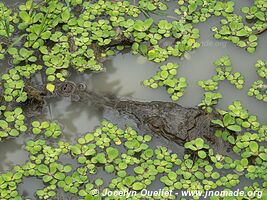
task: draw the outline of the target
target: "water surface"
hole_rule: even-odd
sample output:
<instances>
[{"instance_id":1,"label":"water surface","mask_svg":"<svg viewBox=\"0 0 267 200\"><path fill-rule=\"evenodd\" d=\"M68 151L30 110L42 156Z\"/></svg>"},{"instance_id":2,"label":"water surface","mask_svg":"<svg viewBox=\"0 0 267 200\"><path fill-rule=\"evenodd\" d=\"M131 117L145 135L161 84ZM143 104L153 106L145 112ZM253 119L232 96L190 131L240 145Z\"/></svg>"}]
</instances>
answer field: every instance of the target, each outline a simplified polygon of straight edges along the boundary
<instances>
[{"instance_id":1,"label":"water surface","mask_svg":"<svg viewBox=\"0 0 267 200\"><path fill-rule=\"evenodd\" d=\"M250 113L258 116L261 122L267 123L266 104L257 100L253 97L248 97L247 92L251 84L258 79L254 65L257 59L267 59L266 46L267 48L267 34L266 32L259 37L258 45L256 53L251 54L229 42L221 40L217 40L212 37L213 34L210 28L219 23L220 18L211 18L207 22L196 25L200 29L201 37L200 39L201 47L193 51L188 53L182 58L171 58L162 64L169 62L174 62L180 65L177 76L183 76L187 78L188 86L184 95L178 103L184 106L193 107L197 106L202 99L204 91L196 85L198 80L209 79L215 74L215 67L212 62L224 55L229 55L232 61L233 71L240 71L245 77L245 86L242 90L238 90L232 85L226 81L220 83L219 92L223 93L223 98L217 107L224 109L235 100L240 100L244 106ZM123 99L132 99L142 101L171 101L167 93L163 87L155 90L141 86L142 81L149 78L155 74L161 64L154 63L139 55L133 55L130 53L121 53L105 62L104 65L106 69L106 73L90 74L75 74L71 79L76 81L85 82L89 88L99 92L115 94ZM99 125L102 118L105 117L116 123L116 116L109 115L103 116L103 113L96 110L91 106L79 103L73 103L68 99L51 99L47 102L51 110L47 110L46 118L59 121L62 125L64 129L64 139L72 142L83 133L92 131L95 127ZM23 144L29 137L25 134L17 138L10 139L0 143L0 149L1 153L0 158L0 171L5 171L17 164L23 164L28 158L28 154L23 149ZM21 194L29 197L33 197L33 190L43 187L39 180L28 178L20 187ZM165 145L182 155L183 149L176 146L166 141L155 138L154 145ZM3 0L13 7L17 6L17 0ZM238 7L245 5L249 5L250 0L238 1ZM2 61L0 66L9 64ZM2 67L0 73L4 73Z\"/></svg>"}]
</instances>

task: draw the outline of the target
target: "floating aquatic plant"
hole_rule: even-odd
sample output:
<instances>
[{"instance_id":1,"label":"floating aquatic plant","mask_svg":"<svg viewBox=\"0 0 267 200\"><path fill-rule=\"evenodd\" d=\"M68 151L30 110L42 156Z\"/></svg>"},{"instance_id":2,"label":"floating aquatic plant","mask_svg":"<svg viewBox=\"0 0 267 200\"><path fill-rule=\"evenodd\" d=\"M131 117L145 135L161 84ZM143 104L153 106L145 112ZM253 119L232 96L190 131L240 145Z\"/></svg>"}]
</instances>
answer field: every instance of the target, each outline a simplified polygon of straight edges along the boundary
<instances>
[{"instance_id":1,"label":"floating aquatic plant","mask_svg":"<svg viewBox=\"0 0 267 200\"><path fill-rule=\"evenodd\" d=\"M247 94L249 95L247 96L255 96L255 98L261 101L266 102L267 102L267 98L266 89L267 87L264 81L262 80L258 80L253 83L252 84ZM263 77L261 78L266 78L266 62L262 60L257 60L255 67L256 67L258 76Z\"/></svg>"},{"instance_id":2,"label":"floating aquatic plant","mask_svg":"<svg viewBox=\"0 0 267 200\"><path fill-rule=\"evenodd\" d=\"M221 39L233 42L236 45L242 48L246 48L246 50L250 53L254 53L256 49L257 45L257 37L253 31L251 27L248 26L243 23L243 19L241 16L234 14L227 14L224 19L221 20L221 26L219 30L217 27L211 27L213 28L211 30L215 33L214 36L217 39Z\"/></svg>"},{"instance_id":3,"label":"floating aquatic plant","mask_svg":"<svg viewBox=\"0 0 267 200\"><path fill-rule=\"evenodd\" d=\"M166 10L168 8L166 3L163 2L165 1L162 2L158 0L151 1L145 0L141 0L137 3L139 3L139 8L152 12L150 11L154 11L158 9L161 10Z\"/></svg>"},{"instance_id":4,"label":"floating aquatic plant","mask_svg":"<svg viewBox=\"0 0 267 200\"><path fill-rule=\"evenodd\" d=\"M212 0L208 2L202 0L200 1L194 1L196 0L190 1L185 1L181 0L179 1L178 2L179 8L175 10L175 13L182 17L181 18L180 21L190 21L193 23L205 22L207 19L214 15L217 16L226 15L233 12L234 10L234 2L232 1L223 2L221 1Z\"/></svg>"},{"instance_id":5,"label":"floating aquatic plant","mask_svg":"<svg viewBox=\"0 0 267 200\"><path fill-rule=\"evenodd\" d=\"M265 78L267 79L267 60L265 61L261 60L257 60L256 64L255 65L256 69L257 67L257 73L260 77Z\"/></svg>"},{"instance_id":6,"label":"floating aquatic plant","mask_svg":"<svg viewBox=\"0 0 267 200\"><path fill-rule=\"evenodd\" d=\"M156 20L152 18L152 14L159 14L168 9L167 2L155 0L151 1L141 0L133 4L129 1L91 1L84 2L80 0L61 1L55 0L39 2L30 0L20 6L17 14L0 3L0 59L4 59L4 54L9 53L15 66L2 75L4 100L0 107L0 140L12 136L17 136L30 129L34 135L43 134L47 137L58 138L61 134L61 128L56 122L31 120L32 124L27 126L23 110L27 99L26 84L36 73L40 73L48 91L54 92L56 81L64 81L69 77L71 67L80 72L87 70L99 72L103 70L102 61L109 56L115 55L129 46L134 53L139 53L155 62L163 62L171 56L179 57L199 47L200 31L191 24L203 22L213 15L223 17L221 29L213 28L215 38L228 40L252 53L256 50L258 35L266 30L266 1L256 0L252 7L244 7L242 11L253 24L245 24L242 17L234 14L234 3L230 1L178 1L179 8L175 10L177 17L165 16L170 20L162 19ZM249 114L237 100L228 107L228 111L218 110L213 108L222 97L220 93L210 92L217 90L219 81L227 80L237 88L242 89L245 78L238 72L233 73L230 58L225 56L215 62L217 74L210 79L197 82L206 92L199 106L210 113L214 111L219 118L214 120L215 135L230 143L234 153L241 155L239 159L216 153L201 137L185 143L186 154L182 157L162 146L154 147L151 142L152 136L148 134L141 134L129 126L123 129L106 120L102 121L101 126L81 136L72 144L62 141L55 143L39 139L26 141L25 149L29 154L29 159L21 166L15 166L10 171L0 174L0 199L25 199L18 193L18 187L23 181L23 177L36 177L44 182L44 188L36 190L35 199L55 199L59 190L75 195L83 199L102 199L101 195L92 193L96 188L99 192L129 189L139 191L150 187L159 176L165 190L209 191L219 189L227 191L238 185L242 175L251 180L260 179L258 183L244 187L245 197L249 191L266 191L267 182L266 173L267 151L262 142L266 142L267 126L259 123L257 117ZM162 66L154 77L142 83L146 86L153 88L164 86L174 102L182 96L187 85L185 77L176 78L178 65L170 63ZM259 99L265 101L266 89L263 81L256 81L248 93ZM258 61L256 65L259 77L266 78L265 61ZM62 162L60 156L68 156L77 161L76 167ZM169 196L159 195L154 199L176 199L175 195ZM108 172L111 180L104 180L97 175ZM19 38L13 38L14 29L18 29ZM142 199L143 195L137 194L135 199ZM18 102L23 107L16 107Z\"/></svg>"},{"instance_id":7,"label":"floating aquatic plant","mask_svg":"<svg viewBox=\"0 0 267 200\"><path fill-rule=\"evenodd\" d=\"M255 22L254 23L252 27L253 30L256 31L255 34L260 34L266 30L267 26L266 20L267 18L266 12L267 6L266 2L260 0L256 0L255 2L254 0L254 5L250 7L244 7L240 10L245 14L246 14L246 19L249 21Z\"/></svg>"},{"instance_id":8,"label":"floating aquatic plant","mask_svg":"<svg viewBox=\"0 0 267 200\"><path fill-rule=\"evenodd\" d=\"M32 124L32 130L33 134L37 135L43 133L47 137L58 138L61 134L62 131L60 127L57 122L51 122L45 121L41 122L37 121L33 121Z\"/></svg>"},{"instance_id":9,"label":"floating aquatic plant","mask_svg":"<svg viewBox=\"0 0 267 200\"><path fill-rule=\"evenodd\" d=\"M1 110L0 129L0 140L9 136L15 137L19 135L27 130L27 127L25 123L25 116L24 116L22 108L18 107L13 110L7 110L6 106L0 106Z\"/></svg>"},{"instance_id":10,"label":"floating aquatic plant","mask_svg":"<svg viewBox=\"0 0 267 200\"><path fill-rule=\"evenodd\" d=\"M255 96L255 98L261 101L267 102L267 86L262 80L258 80L254 82L251 86L251 87L248 92L248 96Z\"/></svg>"},{"instance_id":11,"label":"floating aquatic plant","mask_svg":"<svg viewBox=\"0 0 267 200\"><path fill-rule=\"evenodd\" d=\"M212 120L213 123L218 125L231 131L237 132L241 131L241 127L240 126L236 124L235 118L230 115L230 114L227 113L223 115L223 120L218 120L220 119L214 120Z\"/></svg>"},{"instance_id":12,"label":"floating aquatic plant","mask_svg":"<svg viewBox=\"0 0 267 200\"><path fill-rule=\"evenodd\" d=\"M25 102L27 99L27 93L24 91L25 83L21 78L20 73L17 69L18 68L13 68L15 69L10 69L7 74L3 74L2 76L2 80L4 81L3 87L4 85L4 98L6 102L11 102L14 98L16 101L17 102Z\"/></svg>"},{"instance_id":13,"label":"floating aquatic plant","mask_svg":"<svg viewBox=\"0 0 267 200\"><path fill-rule=\"evenodd\" d=\"M223 96L219 93L209 92L205 92L204 94L204 98L198 106L199 106L203 109L207 111L209 113L211 113L213 110L213 106L217 104L219 99L223 98L221 97Z\"/></svg>"},{"instance_id":14,"label":"floating aquatic plant","mask_svg":"<svg viewBox=\"0 0 267 200\"><path fill-rule=\"evenodd\" d=\"M267 160L265 150L259 147L255 137L246 148L255 153L249 155L243 154L242 159L233 161L231 157L215 154L211 148L200 137L185 144L185 148L197 153L198 157L194 162L190 154L185 154L183 160L179 159L177 154L171 152L165 147L160 147L154 148L148 146L152 136L146 135L141 135L128 126L124 131L108 121L104 120L101 126L91 133L87 133L82 137L78 138L77 143L72 145L60 141L56 146L48 145L45 140L28 141L25 148L30 154L30 161L25 163L22 167L17 166L11 171L0 175L0 184L2 189L1 198L15 197L21 199L17 191L18 184L22 182L23 177L39 177L46 185L43 189L36 190L36 195L41 199L49 199L56 196L57 190L61 188L64 192L68 192L77 195L81 198L98 198L98 194L91 193L95 188L101 192L127 188L138 191L148 187L155 180L157 175L161 174L160 181L165 185L165 189L179 190L183 189L189 191L197 187L199 191L204 191L218 188L216 187L229 188L234 187L240 183L238 173L248 170L247 178L252 178L256 177L265 179L263 170L264 166L263 161ZM130 150L121 153L116 147L106 146L102 146L98 138L100 134L106 134L106 137L115 142L119 139L124 142L116 143ZM115 177L112 177L110 183L106 187L104 180L100 178L88 179L88 174L97 174L102 167L106 172L111 174L115 172ZM235 116L236 119L240 117L246 119L250 117L244 113L241 103L236 101L233 105L229 106L230 114ZM74 168L67 164L61 164L58 157L63 154L69 154L78 159L80 167ZM258 155L261 161L256 166L249 163L249 156ZM234 173L229 173L225 175L213 170L214 168L221 169L232 169ZM130 149L139 152L139 157L132 155ZM173 196L166 197L170 199L176 198ZM13 185L13 187L5 187L8 185ZM179 166L177 170L172 169ZM94 148L97 146L101 148Z\"/></svg>"},{"instance_id":15,"label":"floating aquatic plant","mask_svg":"<svg viewBox=\"0 0 267 200\"><path fill-rule=\"evenodd\" d=\"M181 77L178 79L175 78L177 71L178 65L173 63L169 63L165 65L163 65L160 67L161 71L158 71L156 75L155 75L151 78L147 80L143 81L144 86L148 86L154 89L159 88L157 87L162 86L166 87L167 91L171 96L172 100L175 101L179 100L179 99L182 95L183 97L184 91L187 85L186 80L186 78L182 77Z\"/></svg>"},{"instance_id":16,"label":"floating aquatic plant","mask_svg":"<svg viewBox=\"0 0 267 200\"><path fill-rule=\"evenodd\" d=\"M212 76L212 79L206 80L202 80L198 81L198 85L204 89L206 91L213 91L218 89L219 81L227 80L232 84L238 89L242 89L244 85L245 81L244 80L244 76L239 72L237 72L233 73L232 70L231 61L229 56L223 56L214 62L214 64L216 67L216 75Z\"/></svg>"},{"instance_id":17,"label":"floating aquatic plant","mask_svg":"<svg viewBox=\"0 0 267 200\"><path fill-rule=\"evenodd\" d=\"M213 91L218 89L218 82L211 79L207 80L202 80L198 81L198 86L199 86L205 90L206 91Z\"/></svg>"},{"instance_id":18,"label":"floating aquatic plant","mask_svg":"<svg viewBox=\"0 0 267 200\"><path fill-rule=\"evenodd\" d=\"M242 89L244 84L244 76L239 72L237 72L233 73L232 70L231 61L229 57L230 56L223 56L214 62L214 64L216 67L216 69L217 75L216 75L211 78L215 81L221 81L226 79L238 89Z\"/></svg>"},{"instance_id":19,"label":"floating aquatic plant","mask_svg":"<svg viewBox=\"0 0 267 200\"><path fill-rule=\"evenodd\" d=\"M18 22L17 15L17 14L12 12L11 9L9 9L5 6L3 2L0 2L0 37L5 37L9 39L12 35L15 29L14 24Z\"/></svg>"}]
</instances>

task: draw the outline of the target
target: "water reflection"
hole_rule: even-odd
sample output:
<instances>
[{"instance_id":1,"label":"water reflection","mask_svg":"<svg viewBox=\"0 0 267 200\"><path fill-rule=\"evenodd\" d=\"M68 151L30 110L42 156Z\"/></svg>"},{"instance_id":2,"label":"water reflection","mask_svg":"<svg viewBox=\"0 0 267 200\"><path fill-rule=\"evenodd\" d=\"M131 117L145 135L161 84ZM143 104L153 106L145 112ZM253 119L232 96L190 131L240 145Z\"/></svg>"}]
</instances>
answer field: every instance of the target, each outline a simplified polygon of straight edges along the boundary
<instances>
[{"instance_id":1,"label":"water reflection","mask_svg":"<svg viewBox=\"0 0 267 200\"><path fill-rule=\"evenodd\" d=\"M18 185L18 189L19 195L22 195L25 200L27 198L32 199L36 199L35 194L36 191L41 189L45 187L42 180L34 177L25 177L24 179L23 177L22 183Z\"/></svg>"},{"instance_id":2,"label":"water reflection","mask_svg":"<svg viewBox=\"0 0 267 200\"><path fill-rule=\"evenodd\" d=\"M52 100L49 102L52 113L52 118L53 120L57 120L63 127L63 138L72 141L76 138L82 133L86 132L93 129L95 126L99 125L101 118L101 112L100 112L92 107L85 105L87 104L79 103L73 103L67 98L64 99Z\"/></svg>"},{"instance_id":3,"label":"water reflection","mask_svg":"<svg viewBox=\"0 0 267 200\"><path fill-rule=\"evenodd\" d=\"M28 158L28 153L23 149L25 138L24 140L25 136L20 135L22 136L20 136L16 138L11 138L0 142L0 153L1 151L0 158L0 172L7 171L5 170L10 170L13 166L17 165L21 165L25 163L25 162Z\"/></svg>"}]
</instances>

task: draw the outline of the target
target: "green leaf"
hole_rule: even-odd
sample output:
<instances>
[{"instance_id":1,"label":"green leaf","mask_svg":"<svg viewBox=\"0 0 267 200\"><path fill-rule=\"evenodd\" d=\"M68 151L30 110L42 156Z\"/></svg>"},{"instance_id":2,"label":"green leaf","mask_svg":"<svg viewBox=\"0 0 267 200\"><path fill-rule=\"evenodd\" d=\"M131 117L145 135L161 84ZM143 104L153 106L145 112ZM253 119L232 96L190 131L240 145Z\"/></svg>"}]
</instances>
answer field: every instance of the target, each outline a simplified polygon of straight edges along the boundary
<instances>
[{"instance_id":1,"label":"green leaf","mask_svg":"<svg viewBox=\"0 0 267 200\"><path fill-rule=\"evenodd\" d=\"M198 156L202 159L206 158L207 155L205 151L201 150L202 151L198 151Z\"/></svg>"},{"instance_id":2,"label":"green leaf","mask_svg":"<svg viewBox=\"0 0 267 200\"><path fill-rule=\"evenodd\" d=\"M241 37L249 35L248 34L248 32L246 30L242 29L243 30L239 30L237 33L237 36L241 36Z\"/></svg>"},{"instance_id":3,"label":"green leaf","mask_svg":"<svg viewBox=\"0 0 267 200\"><path fill-rule=\"evenodd\" d=\"M19 51L19 53L22 57L27 58L32 54L31 51L28 50L24 48L21 48Z\"/></svg>"},{"instance_id":4,"label":"green leaf","mask_svg":"<svg viewBox=\"0 0 267 200\"><path fill-rule=\"evenodd\" d=\"M201 138L196 138L195 140L195 144L198 149L199 149L203 148L204 144L204 140Z\"/></svg>"},{"instance_id":5,"label":"green leaf","mask_svg":"<svg viewBox=\"0 0 267 200\"><path fill-rule=\"evenodd\" d=\"M144 189L145 187L145 185L143 183L139 182L135 182L132 186L133 190L139 191L140 190Z\"/></svg>"},{"instance_id":6,"label":"green leaf","mask_svg":"<svg viewBox=\"0 0 267 200\"><path fill-rule=\"evenodd\" d=\"M61 172L57 172L54 176L56 179L60 180L64 180L65 178L65 174Z\"/></svg>"},{"instance_id":7,"label":"green leaf","mask_svg":"<svg viewBox=\"0 0 267 200\"><path fill-rule=\"evenodd\" d=\"M13 55L18 54L18 50L15 48L8 48L8 50L7 50L10 55Z\"/></svg>"},{"instance_id":8,"label":"green leaf","mask_svg":"<svg viewBox=\"0 0 267 200\"><path fill-rule=\"evenodd\" d=\"M116 148L110 147L109 146L106 150L108 157L110 160L113 160L118 157L119 153L119 152Z\"/></svg>"},{"instance_id":9,"label":"green leaf","mask_svg":"<svg viewBox=\"0 0 267 200\"><path fill-rule=\"evenodd\" d=\"M69 173L72 169L72 167L68 165L66 166L64 166L63 170L65 173Z\"/></svg>"},{"instance_id":10,"label":"green leaf","mask_svg":"<svg viewBox=\"0 0 267 200\"><path fill-rule=\"evenodd\" d=\"M194 175L195 175L197 179L203 180L205 178L203 173L199 171L196 171Z\"/></svg>"},{"instance_id":11,"label":"green leaf","mask_svg":"<svg viewBox=\"0 0 267 200\"><path fill-rule=\"evenodd\" d=\"M100 186L103 185L104 181L101 179L99 178L95 180L95 183L98 188Z\"/></svg>"},{"instance_id":12,"label":"green leaf","mask_svg":"<svg viewBox=\"0 0 267 200\"><path fill-rule=\"evenodd\" d=\"M105 167L105 171L109 173L113 173L115 168L114 167L113 165L106 165Z\"/></svg>"},{"instance_id":13,"label":"green leaf","mask_svg":"<svg viewBox=\"0 0 267 200\"><path fill-rule=\"evenodd\" d=\"M9 136L10 135L14 137L18 136L20 134L19 131L15 130L17 129L13 129L9 132Z\"/></svg>"},{"instance_id":14,"label":"green leaf","mask_svg":"<svg viewBox=\"0 0 267 200\"><path fill-rule=\"evenodd\" d=\"M266 20L265 21L265 16L263 12L258 12L254 15L259 19L260 19L260 20L265 22Z\"/></svg>"},{"instance_id":15,"label":"green leaf","mask_svg":"<svg viewBox=\"0 0 267 200\"><path fill-rule=\"evenodd\" d=\"M161 71L161 73L160 73L162 78L166 79L168 76L169 75L167 71L163 70L165 71Z\"/></svg>"},{"instance_id":16,"label":"green leaf","mask_svg":"<svg viewBox=\"0 0 267 200\"><path fill-rule=\"evenodd\" d=\"M189 13L193 13L196 9L197 8L197 4L195 3L193 3L189 5Z\"/></svg>"},{"instance_id":17,"label":"green leaf","mask_svg":"<svg viewBox=\"0 0 267 200\"><path fill-rule=\"evenodd\" d=\"M71 15L68 9L64 9L66 10L62 12L61 15L63 21L66 22L68 21Z\"/></svg>"},{"instance_id":18,"label":"green leaf","mask_svg":"<svg viewBox=\"0 0 267 200\"><path fill-rule=\"evenodd\" d=\"M137 174L143 174L144 172L144 168L140 166L138 166L134 168L134 172Z\"/></svg>"},{"instance_id":19,"label":"green leaf","mask_svg":"<svg viewBox=\"0 0 267 200\"><path fill-rule=\"evenodd\" d=\"M41 38L47 40L45 39L49 39L51 35L51 32L49 31L45 31L47 32L43 32L41 35Z\"/></svg>"},{"instance_id":20,"label":"green leaf","mask_svg":"<svg viewBox=\"0 0 267 200\"><path fill-rule=\"evenodd\" d=\"M53 179L53 177L48 175L44 175L46 176L43 176L43 180L46 184L47 183Z\"/></svg>"},{"instance_id":21,"label":"green leaf","mask_svg":"<svg viewBox=\"0 0 267 200\"><path fill-rule=\"evenodd\" d=\"M231 125L226 128L228 129L236 132L240 132L242 130L240 126L238 125Z\"/></svg>"},{"instance_id":22,"label":"green leaf","mask_svg":"<svg viewBox=\"0 0 267 200\"><path fill-rule=\"evenodd\" d=\"M45 174L47 174L49 171L49 169L46 165L42 164L40 165L38 165L37 170L42 173Z\"/></svg>"},{"instance_id":23,"label":"green leaf","mask_svg":"<svg viewBox=\"0 0 267 200\"><path fill-rule=\"evenodd\" d=\"M223 122L225 126L228 126L229 124L233 124L235 121L233 117L229 114L228 113L224 115Z\"/></svg>"},{"instance_id":24,"label":"green leaf","mask_svg":"<svg viewBox=\"0 0 267 200\"><path fill-rule=\"evenodd\" d=\"M267 161L267 153L260 153L259 156L262 160Z\"/></svg>"},{"instance_id":25,"label":"green leaf","mask_svg":"<svg viewBox=\"0 0 267 200\"><path fill-rule=\"evenodd\" d=\"M130 176L126 177L123 181L124 184L129 187L130 186L132 185L135 180L135 177L133 176Z\"/></svg>"},{"instance_id":26,"label":"green leaf","mask_svg":"<svg viewBox=\"0 0 267 200\"><path fill-rule=\"evenodd\" d=\"M214 168L210 165L206 165L205 168L205 169L207 172L211 172L213 169Z\"/></svg>"},{"instance_id":27,"label":"green leaf","mask_svg":"<svg viewBox=\"0 0 267 200\"><path fill-rule=\"evenodd\" d=\"M257 40L257 36L255 35L250 35L249 38L250 43L251 42L255 42Z\"/></svg>"},{"instance_id":28,"label":"green leaf","mask_svg":"<svg viewBox=\"0 0 267 200\"><path fill-rule=\"evenodd\" d=\"M97 161L102 164L108 163L107 162L107 161L104 153L98 153L96 156Z\"/></svg>"},{"instance_id":29,"label":"green leaf","mask_svg":"<svg viewBox=\"0 0 267 200\"><path fill-rule=\"evenodd\" d=\"M224 125L222 121L218 119L216 120L212 120L212 123L219 125L222 127L224 127Z\"/></svg>"},{"instance_id":30,"label":"green leaf","mask_svg":"<svg viewBox=\"0 0 267 200\"><path fill-rule=\"evenodd\" d=\"M148 49L146 44L140 44L140 50L143 55L147 55Z\"/></svg>"},{"instance_id":31,"label":"green leaf","mask_svg":"<svg viewBox=\"0 0 267 200\"><path fill-rule=\"evenodd\" d=\"M254 141L252 141L249 143L249 147L252 152L258 152L258 147L259 149L258 143Z\"/></svg>"},{"instance_id":32,"label":"green leaf","mask_svg":"<svg viewBox=\"0 0 267 200\"><path fill-rule=\"evenodd\" d=\"M46 85L46 89L51 92L54 92L55 88L55 85L51 83L49 83Z\"/></svg>"},{"instance_id":33,"label":"green leaf","mask_svg":"<svg viewBox=\"0 0 267 200\"><path fill-rule=\"evenodd\" d=\"M77 154L75 155L80 155L81 153L81 149L77 146L72 146L70 149L72 153Z\"/></svg>"},{"instance_id":34,"label":"green leaf","mask_svg":"<svg viewBox=\"0 0 267 200\"><path fill-rule=\"evenodd\" d=\"M20 17L24 22L29 23L30 23L31 19L31 16L25 11L20 11L19 14Z\"/></svg>"}]
</instances>

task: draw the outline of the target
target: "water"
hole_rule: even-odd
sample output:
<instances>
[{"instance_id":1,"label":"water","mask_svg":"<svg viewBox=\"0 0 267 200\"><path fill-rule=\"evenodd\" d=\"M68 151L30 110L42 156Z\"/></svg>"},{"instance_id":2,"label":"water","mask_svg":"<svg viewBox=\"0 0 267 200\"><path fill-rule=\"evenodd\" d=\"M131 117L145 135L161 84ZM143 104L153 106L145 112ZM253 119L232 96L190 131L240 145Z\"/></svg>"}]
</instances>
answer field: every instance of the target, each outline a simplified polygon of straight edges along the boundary
<instances>
[{"instance_id":1,"label":"water","mask_svg":"<svg viewBox=\"0 0 267 200\"><path fill-rule=\"evenodd\" d=\"M0 171L2 172L11 169L11 167L15 164L21 165L24 164L28 156L27 152L23 149L24 143L23 141L27 138L25 135L19 137L6 140L4 142L0 142L0 149L2 153L0 155L0 161L1 159L0 167Z\"/></svg>"},{"instance_id":2,"label":"water","mask_svg":"<svg viewBox=\"0 0 267 200\"><path fill-rule=\"evenodd\" d=\"M215 75L215 68L212 62L224 55L229 55L232 61L233 71L240 71L245 77L245 86L243 90L239 91L227 81L220 83L219 92L223 93L223 98L219 103L218 107L224 109L235 100L240 100L244 106L250 113L258 116L261 122L266 123L267 117L265 113L266 109L265 103L259 101L252 97L247 97L247 92L251 84L258 79L254 65L257 59L267 59L266 49L267 43L267 34L265 33L260 36L256 53L251 54L229 42L221 40L215 40L212 36L211 27L219 23L219 18L211 18L207 22L196 25L200 30L201 36L200 40L201 47L189 53L184 58L171 58L167 61L181 64L178 71L178 76L183 76L187 78L188 86L184 95L178 103L184 106L193 107L197 106L202 99L204 91L196 84L198 80L208 79ZM89 88L101 92L106 92L114 94L123 99L132 99L142 101L152 101L156 100L165 101L171 101L167 93L163 87L155 90L143 87L141 83L144 80L149 78L155 74L161 65L148 61L142 56L129 53L124 53L116 56L105 62L106 72L97 74L77 74L70 78L75 80L87 83ZM107 117L112 121L116 122L116 117L111 115L106 115L85 104L73 103L68 99L59 99L49 100L48 104L50 107L51 112L47 112L46 118L50 119L54 119L60 122L64 128L64 139L68 140L72 142L83 133L92 131L100 122L103 117ZM23 150L23 144L28 138L25 134L17 138L0 142L0 149L1 153L0 158L0 172L6 171L16 164L23 164L28 158L27 152ZM38 179L31 179L27 179L20 187L20 192L29 197L33 197L33 191L43 187ZM156 138L153 145L160 145L171 146L168 142ZM3 0L10 5L15 7L17 0L11 1ZM170 147L177 152L183 152L182 148L177 148L177 146ZM249 1L242 1L242 5L248 5ZM1 62L1 66L8 63ZM63 158L67 162L74 162Z\"/></svg>"}]
</instances>

